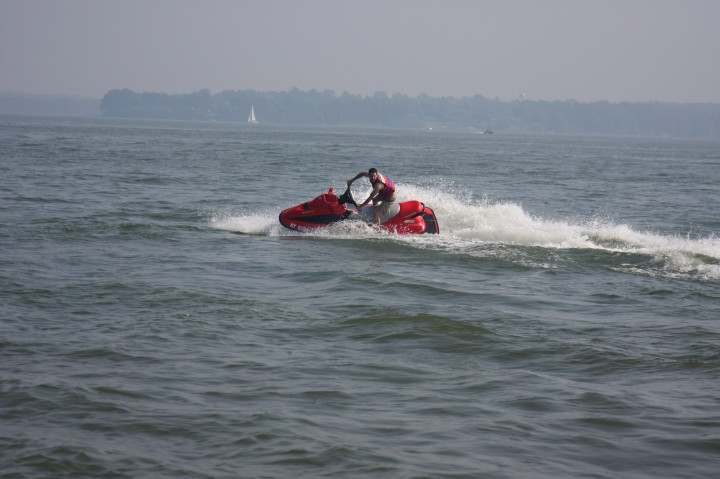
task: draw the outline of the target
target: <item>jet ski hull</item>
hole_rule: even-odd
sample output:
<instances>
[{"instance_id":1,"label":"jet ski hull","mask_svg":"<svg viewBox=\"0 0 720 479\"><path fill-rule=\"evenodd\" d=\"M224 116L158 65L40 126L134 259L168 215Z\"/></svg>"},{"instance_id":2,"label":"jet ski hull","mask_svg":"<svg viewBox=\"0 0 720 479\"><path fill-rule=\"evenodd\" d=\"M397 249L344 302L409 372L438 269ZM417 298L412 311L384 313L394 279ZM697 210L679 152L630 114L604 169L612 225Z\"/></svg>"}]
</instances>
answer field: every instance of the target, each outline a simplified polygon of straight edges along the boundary
<instances>
[{"instance_id":1,"label":"jet ski hull","mask_svg":"<svg viewBox=\"0 0 720 479\"><path fill-rule=\"evenodd\" d=\"M343 221L361 220L372 225L375 206L367 206L360 211L347 208L346 203L355 204L349 189L338 199L331 188L328 193L322 194L310 201L282 211L279 216L279 221L284 227L299 231L313 231ZM434 211L418 201L408 201L392 205L389 212L381 218L380 229L399 234L439 234L439 226Z\"/></svg>"}]
</instances>

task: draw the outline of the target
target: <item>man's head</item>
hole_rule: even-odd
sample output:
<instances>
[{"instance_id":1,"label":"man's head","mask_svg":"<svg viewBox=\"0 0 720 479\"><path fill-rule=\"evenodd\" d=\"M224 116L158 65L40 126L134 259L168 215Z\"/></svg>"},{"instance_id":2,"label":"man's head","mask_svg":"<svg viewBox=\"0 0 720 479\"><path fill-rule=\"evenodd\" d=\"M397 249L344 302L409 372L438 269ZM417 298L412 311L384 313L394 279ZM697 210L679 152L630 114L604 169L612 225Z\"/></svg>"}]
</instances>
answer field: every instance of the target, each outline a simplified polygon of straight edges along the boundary
<instances>
[{"instance_id":1,"label":"man's head","mask_svg":"<svg viewBox=\"0 0 720 479\"><path fill-rule=\"evenodd\" d=\"M377 174L378 173L376 168L370 168L368 171L368 175L371 181L375 181Z\"/></svg>"}]
</instances>

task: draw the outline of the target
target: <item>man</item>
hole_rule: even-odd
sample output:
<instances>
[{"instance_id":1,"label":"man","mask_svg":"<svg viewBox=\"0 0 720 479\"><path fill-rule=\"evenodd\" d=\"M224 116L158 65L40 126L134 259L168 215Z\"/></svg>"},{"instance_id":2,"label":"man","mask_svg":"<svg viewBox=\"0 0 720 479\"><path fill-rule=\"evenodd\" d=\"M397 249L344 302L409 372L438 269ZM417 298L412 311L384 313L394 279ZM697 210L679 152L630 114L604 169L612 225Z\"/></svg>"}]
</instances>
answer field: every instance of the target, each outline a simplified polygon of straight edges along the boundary
<instances>
[{"instance_id":1,"label":"man","mask_svg":"<svg viewBox=\"0 0 720 479\"><path fill-rule=\"evenodd\" d=\"M364 176L368 177L373 188L369 196L358 208L360 210L371 201L375 205L380 204L374 211L374 220L379 226L381 223L381 216L389 211L391 205L396 199L396 189L394 183L388 178L378 173L377 169L371 168L366 172L360 172L353 178L347 181L348 187L356 180Z\"/></svg>"}]
</instances>

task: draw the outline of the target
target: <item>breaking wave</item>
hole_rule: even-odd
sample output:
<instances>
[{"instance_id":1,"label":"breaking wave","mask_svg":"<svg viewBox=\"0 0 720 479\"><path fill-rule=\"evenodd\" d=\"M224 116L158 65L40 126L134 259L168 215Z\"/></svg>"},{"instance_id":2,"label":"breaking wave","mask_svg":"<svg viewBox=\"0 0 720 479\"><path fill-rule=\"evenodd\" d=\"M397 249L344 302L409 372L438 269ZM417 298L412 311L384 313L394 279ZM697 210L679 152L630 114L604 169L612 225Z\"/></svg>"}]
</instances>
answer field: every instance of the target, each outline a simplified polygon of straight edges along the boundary
<instances>
[{"instance_id":1,"label":"breaking wave","mask_svg":"<svg viewBox=\"0 0 720 479\"><path fill-rule=\"evenodd\" d=\"M448 195L447 189L420 185L402 184L400 202L415 198L434 208L440 227L441 235L402 236L379 231L360 222L340 223L319 231L306 233L289 230L279 225L278 216L281 210L246 212L221 211L210 214L209 224L212 228L249 235L280 236L310 236L314 237L388 239L422 248L472 256L507 255L507 247L531 247L549 250L591 250L632 255L642 255L648 258L642 265L618 263L608 266L621 271L644 274L684 277L710 281L720 281L720 237L695 238L638 231L627 224L617 224L605 219L571 221L563 219L549 219L529 214L521 204L510 202L494 202L486 198L478 199L469 192L456 191ZM368 192L355 194L359 198Z\"/></svg>"}]
</instances>

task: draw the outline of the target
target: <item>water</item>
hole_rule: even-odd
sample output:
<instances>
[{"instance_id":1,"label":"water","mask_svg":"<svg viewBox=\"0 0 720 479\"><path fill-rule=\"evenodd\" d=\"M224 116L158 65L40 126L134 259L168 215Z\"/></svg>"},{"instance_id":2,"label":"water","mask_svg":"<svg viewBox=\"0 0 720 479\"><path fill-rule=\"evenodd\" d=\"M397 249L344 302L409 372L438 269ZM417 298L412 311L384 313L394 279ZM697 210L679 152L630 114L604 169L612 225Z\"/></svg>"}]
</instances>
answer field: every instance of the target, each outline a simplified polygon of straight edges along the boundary
<instances>
[{"instance_id":1,"label":"water","mask_svg":"<svg viewBox=\"0 0 720 479\"><path fill-rule=\"evenodd\" d=\"M720 142L661 139L487 135L457 132L311 128L264 125L1 117L2 181L0 188L0 477L225 478L344 477L441 478L684 478L715 477L720 467L720 218ZM277 221L278 212L333 188L342 191L345 180L373 165L396 181L401 199L417 199L436 209L441 235L408 237L379 233L362 225L341 225L313 235L285 230ZM360 180L353 192L359 198L370 189Z\"/></svg>"}]
</instances>

